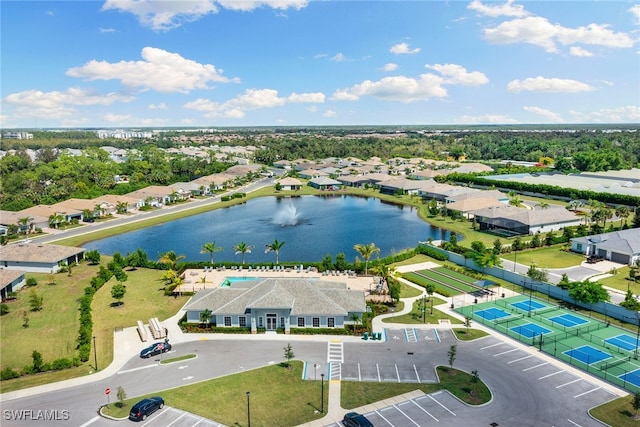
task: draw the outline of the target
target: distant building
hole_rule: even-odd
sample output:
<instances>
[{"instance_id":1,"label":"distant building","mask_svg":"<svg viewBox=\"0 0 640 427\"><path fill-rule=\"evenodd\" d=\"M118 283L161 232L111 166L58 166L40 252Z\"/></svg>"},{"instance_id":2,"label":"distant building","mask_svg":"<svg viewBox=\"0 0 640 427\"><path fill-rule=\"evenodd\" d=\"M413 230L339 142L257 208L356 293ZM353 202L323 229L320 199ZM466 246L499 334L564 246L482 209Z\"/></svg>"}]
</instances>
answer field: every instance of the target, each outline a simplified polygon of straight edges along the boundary
<instances>
[{"instance_id":1,"label":"distant building","mask_svg":"<svg viewBox=\"0 0 640 427\"><path fill-rule=\"evenodd\" d=\"M33 139L33 134L25 132L5 132L2 136L3 139L9 139L28 140Z\"/></svg>"}]
</instances>

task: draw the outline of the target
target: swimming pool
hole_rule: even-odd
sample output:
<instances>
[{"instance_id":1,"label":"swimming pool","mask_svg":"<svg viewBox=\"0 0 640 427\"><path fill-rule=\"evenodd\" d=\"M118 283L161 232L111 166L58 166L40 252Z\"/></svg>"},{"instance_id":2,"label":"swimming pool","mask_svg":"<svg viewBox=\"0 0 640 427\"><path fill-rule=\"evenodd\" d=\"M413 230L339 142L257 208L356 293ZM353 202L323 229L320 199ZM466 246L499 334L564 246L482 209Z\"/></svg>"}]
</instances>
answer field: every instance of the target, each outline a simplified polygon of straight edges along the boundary
<instances>
[{"instance_id":1,"label":"swimming pool","mask_svg":"<svg viewBox=\"0 0 640 427\"><path fill-rule=\"evenodd\" d=\"M258 280L260 278L254 277L226 277L220 285L220 287L230 287L233 283L237 282L248 281Z\"/></svg>"}]
</instances>

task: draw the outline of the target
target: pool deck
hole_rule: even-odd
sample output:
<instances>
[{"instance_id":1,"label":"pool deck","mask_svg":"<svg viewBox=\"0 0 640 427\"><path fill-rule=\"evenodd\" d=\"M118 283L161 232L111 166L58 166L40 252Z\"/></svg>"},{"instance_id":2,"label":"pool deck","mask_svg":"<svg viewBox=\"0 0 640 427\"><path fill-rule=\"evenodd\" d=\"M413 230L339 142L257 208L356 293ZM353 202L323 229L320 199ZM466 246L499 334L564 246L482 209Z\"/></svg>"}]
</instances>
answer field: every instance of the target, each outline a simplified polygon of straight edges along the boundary
<instances>
[{"instance_id":1,"label":"pool deck","mask_svg":"<svg viewBox=\"0 0 640 427\"><path fill-rule=\"evenodd\" d=\"M341 274L337 275L324 275L320 272L303 270L299 271L292 269L280 271L259 271L255 270L249 271L246 267L241 270L228 269L224 270L203 271L203 269L187 269L184 273L184 283L176 290L179 292L191 292L219 287L227 277L240 277L245 278L249 277L264 278L299 278L318 279L328 281L345 283L350 290L359 290L365 292L367 300L372 300L383 302L391 299L388 295L379 295L371 294L371 290L375 291L379 277L371 275L365 276L357 276Z\"/></svg>"}]
</instances>

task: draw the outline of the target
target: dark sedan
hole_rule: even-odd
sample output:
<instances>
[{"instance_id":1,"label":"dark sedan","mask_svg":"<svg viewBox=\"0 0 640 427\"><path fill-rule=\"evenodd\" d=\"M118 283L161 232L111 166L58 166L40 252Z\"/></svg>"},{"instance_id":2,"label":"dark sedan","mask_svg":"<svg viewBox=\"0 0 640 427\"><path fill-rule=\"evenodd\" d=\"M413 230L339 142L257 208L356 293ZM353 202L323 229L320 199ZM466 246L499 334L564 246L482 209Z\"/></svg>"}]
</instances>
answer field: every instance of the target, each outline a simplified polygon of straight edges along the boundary
<instances>
[{"instance_id":1,"label":"dark sedan","mask_svg":"<svg viewBox=\"0 0 640 427\"><path fill-rule=\"evenodd\" d=\"M150 398L147 398L140 401L133 406L130 412L129 419L135 421L145 420L148 416L159 409L164 407L164 402L163 398L159 397L154 397Z\"/></svg>"}]
</instances>

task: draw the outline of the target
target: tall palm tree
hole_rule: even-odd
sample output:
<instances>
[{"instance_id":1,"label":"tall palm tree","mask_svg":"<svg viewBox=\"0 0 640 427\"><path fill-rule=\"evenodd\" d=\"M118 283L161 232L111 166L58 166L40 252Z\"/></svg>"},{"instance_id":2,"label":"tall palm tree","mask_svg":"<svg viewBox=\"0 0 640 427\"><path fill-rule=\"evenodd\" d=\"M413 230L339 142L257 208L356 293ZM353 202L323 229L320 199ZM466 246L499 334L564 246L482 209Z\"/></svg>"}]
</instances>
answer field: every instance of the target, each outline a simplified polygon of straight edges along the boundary
<instances>
[{"instance_id":1,"label":"tall palm tree","mask_svg":"<svg viewBox=\"0 0 640 427\"><path fill-rule=\"evenodd\" d=\"M118 201L117 203L116 201L116 212L119 214L126 214L128 209L128 205L127 202L122 202Z\"/></svg>"},{"instance_id":2,"label":"tall palm tree","mask_svg":"<svg viewBox=\"0 0 640 427\"><path fill-rule=\"evenodd\" d=\"M619 206L615 209L615 213L616 217L620 218L621 222L621 227L626 224L627 219L630 215L629 207L625 206Z\"/></svg>"},{"instance_id":3,"label":"tall palm tree","mask_svg":"<svg viewBox=\"0 0 640 427\"><path fill-rule=\"evenodd\" d=\"M358 244L354 245L354 249L362 256L365 261L365 275L369 274L368 273L368 263L370 258L375 254L380 253L380 248L376 248L375 243L371 243L367 245L362 244Z\"/></svg>"},{"instance_id":4,"label":"tall palm tree","mask_svg":"<svg viewBox=\"0 0 640 427\"><path fill-rule=\"evenodd\" d=\"M177 263L181 260L185 258L185 256L183 255L178 255L173 251L169 251L162 254L161 255L158 261L159 262L165 264L170 264L173 270L177 270Z\"/></svg>"},{"instance_id":5,"label":"tall palm tree","mask_svg":"<svg viewBox=\"0 0 640 427\"><path fill-rule=\"evenodd\" d=\"M32 231L33 227L33 218L29 216L25 216L25 217L18 218L17 222L19 226L20 230L24 230L25 234L28 234Z\"/></svg>"},{"instance_id":6,"label":"tall palm tree","mask_svg":"<svg viewBox=\"0 0 640 427\"><path fill-rule=\"evenodd\" d=\"M276 265L278 265L279 261L279 252L282 247L285 243L284 241L279 241L276 239L270 244L266 244L265 247L265 253L272 252L276 253L275 254L276 260Z\"/></svg>"},{"instance_id":7,"label":"tall palm tree","mask_svg":"<svg viewBox=\"0 0 640 427\"><path fill-rule=\"evenodd\" d=\"M213 242L208 242L204 243L201 249L200 253L209 253L210 255L210 263L213 264L214 260L214 253L222 251L224 249L221 247L217 246L215 241L211 241Z\"/></svg>"},{"instance_id":8,"label":"tall palm tree","mask_svg":"<svg viewBox=\"0 0 640 427\"><path fill-rule=\"evenodd\" d=\"M49 216L49 223L50 227L55 228L59 228L60 224L64 222L65 218L63 214L59 213L55 213Z\"/></svg>"},{"instance_id":9,"label":"tall palm tree","mask_svg":"<svg viewBox=\"0 0 640 427\"><path fill-rule=\"evenodd\" d=\"M360 320L360 316L356 313L352 313L350 316L350 320L353 322L353 326L354 334L355 336L357 324Z\"/></svg>"},{"instance_id":10,"label":"tall palm tree","mask_svg":"<svg viewBox=\"0 0 640 427\"><path fill-rule=\"evenodd\" d=\"M256 246L252 245L249 245L243 241L235 245L234 245L232 249L234 250L236 255L238 254L242 254L242 263L244 266L245 262L245 254L247 253L251 253L252 249Z\"/></svg>"}]
</instances>

